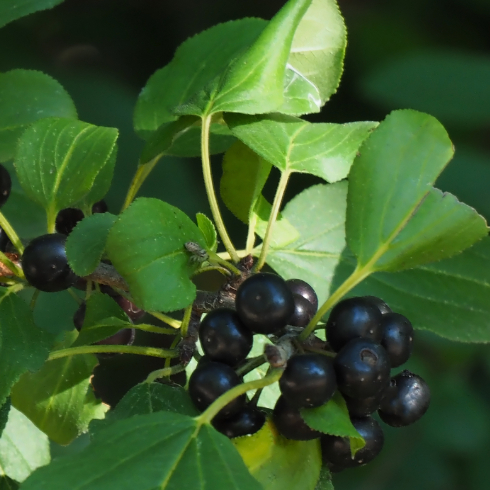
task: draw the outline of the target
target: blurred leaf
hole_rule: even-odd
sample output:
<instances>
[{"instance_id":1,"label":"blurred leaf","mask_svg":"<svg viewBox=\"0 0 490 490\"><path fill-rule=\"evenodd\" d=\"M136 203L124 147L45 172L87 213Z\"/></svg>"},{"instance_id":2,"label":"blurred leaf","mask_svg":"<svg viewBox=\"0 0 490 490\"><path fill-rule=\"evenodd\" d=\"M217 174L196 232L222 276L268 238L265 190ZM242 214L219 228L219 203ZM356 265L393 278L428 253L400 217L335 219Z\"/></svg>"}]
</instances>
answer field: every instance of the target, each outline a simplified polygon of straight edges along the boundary
<instances>
[{"instance_id":1,"label":"blurred leaf","mask_svg":"<svg viewBox=\"0 0 490 490\"><path fill-rule=\"evenodd\" d=\"M332 475L328 469L324 466L322 466L319 479L315 488L315 490L334 490L334 487L332 481Z\"/></svg>"},{"instance_id":2,"label":"blurred leaf","mask_svg":"<svg viewBox=\"0 0 490 490\"><path fill-rule=\"evenodd\" d=\"M4 0L0 6L0 27L1 27L12 21L40 10L49 9L59 4L64 0Z\"/></svg>"},{"instance_id":3,"label":"blurred leaf","mask_svg":"<svg viewBox=\"0 0 490 490\"><path fill-rule=\"evenodd\" d=\"M134 117L134 125L136 132L141 135L147 137L164 123L176 120L173 110L178 104L184 102L197 92L201 90L222 73L228 65L230 61L255 41L266 25L266 20L248 18L240 20L219 24L187 40L177 49L171 62L151 76L139 97L136 105Z\"/></svg>"},{"instance_id":4,"label":"blurred leaf","mask_svg":"<svg viewBox=\"0 0 490 490\"><path fill-rule=\"evenodd\" d=\"M49 76L37 71L16 69L0 75L0 105L2 109L0 113L0 162L4 162L13 158L15 153L17 142L24 129L30 124L40 119L53 116L77 119L77 112L72 100L68 94L59 83ZM4 7L0 7L0 25L2 25L2 11ZM12 4L11 9L16 9Z\"/></svg>"},{"instance_id":5,"label":"blurred leaf","mask_svg":"<svg viewBox=\"0 0 490 490\"><path fill-rule=\"evenodd\" d=\"M36 428L30 420L21 413L12 407L10 411L7 424L0 440L0 474L11 478L19 482L23 481L37 468L45 465L50 462L50 454L48 437ZM16 488L8 485L6 481L3 481L0 487L5 489Z\"/></svg>"},{"instance_id":6,"label":"blurred leaf","mask_svg":"<svg viewBox=\"0 0 490 490\"><path fill-rule=\"evenodd\" d=\"M370 122L363 122L343 124L317 123L313 124L298 118L278 114L259 116L250 116L239 114L226 114L226 120L234 134L249 147L263 158L274 165L282 171L309 173L322 178L328 182L334 182L344 179L348 174L359 147L378 123Z\"/></svg>"},{"instance_id":7,"label":"blurred leaf","mask_svg":"<svg viewBox=\"0 0 490 490\"><path fill-rule=\"evenodd\" d=\"M200 116L220 112L237 112L250 114L271 112L278 108L283 102L284 81L286 65L296 29L312 0L289 0L266 26L262 32L255 41L248 49L229 64L221 77L217 78L205 88L176 109L176 113Z\"/></svg>"},{"instance_id":8,"label":"blurred leaf","mask_svg":"<svg viewBox=\"0 0 490 490\"><path fill-rule=\"evenodd\" d=\"M31 312L27 304L15 294L11 294L4 288L0 288L0 370L2 374L0 380L0 403L3 404L10 392L11 388L17 381L22 374L29 370L36 371L42 366L48 355L52 341L51 336L36 326L33 321Z\"/></svg>"},{"instance_id":9,"label":"blurred leaf","mask_svg":"<svg viewBox=\"0 0 490 490\"><path fill-rule=\"evenodd\" d=\"M49 219L53 221L58 211L74 204L85 196L91 189L94 181L106 165L115 163L111 158L117 137L117 129L99 127L73 120L56 118L47 118L34 123L23 133L20 139L15 164L18 177L23 189L30 198L45 208Z\"/></svg>"},{"instance_id":10,"label":"blurred leaf","mask_svg":"<svg viewBox=\"0 0 490 490\"><path fill-rule=\"evenodd\" d=\"M27 416L34 424L54 441L63 445L71 443L76 437L87 430L89 422L95 418L103 418L106 408L101 401L96 399L91 388L90 381L94 367L99 363L94 355L75 355L46 362L42 368L34 374L28 373L22 376L18 383L13 387L11 395L13 405Z\"/></svg>"},{"instance_id":11,"label":"blurred leaf","mask_svg":"<svg viewBox=\"0 0 490 490\"><path fill-rule=\"evenodd\" d=\"M0 438L7 423L11 406L11 403L10 398L7 398L5 402L3 404L0 409Z\"/></svg>"},{"instance_id":12,"label":"blurred leaf","mask_svg":"<svg viewBox=\"0 0 490 490\"><path fill-rule=\"evenodd\" d=\"M201 231L204 237L206 242L207 248L213 252L216 252L218 246L217 237L217 233L215 227L213 223L207 216L202 213L197 213L196 218L197 223L198 227Z\"/></svg>"},{"instance_id":13,"label":"blurred leaf","mask_svg":"<svg viewBox=\"0 0 490 490\"><path fill-rule=\"evenodd\" d=\"M101 259L104 252L108 234L118 217L109 213L98 213L91 216L86 217L80 222L77 225L67 238L66 247L66 251L71 269L79 276L87 276L95 270Z\"/></svg>"},{"instance_id":14,"label":"blurred leaf","mask_svg":"<svg viewBox=\"0 0 490 490\"><path fill-rule=\"evenodd\" d=\"M358 258L359 267L372 271L378 270L395 271L452 256L470 246L488 233L485 220L470 208L452 197L430 187L453 155L453 148L446 132L440 123L431 116L409 110L392 112L379 126L362 147L349 175L349 186L346 227L347 240L350 248Z\"/></svg>"},{"instance_id":15,"label":"blurred leaf","mask_svg":"<svg viewBox=\"0 0 490 490\"><path fill-rule=\"evenodd\" d=\"M4 476L0 476L0 490L18 490L19 488L19 484L15 481L11 479L7 476L3 475Z\"/></svg>"},{"instance_id":16,"label":"blurred leaf","mask_svg":"<svg viewBox=\"0 0 490 490\"><path fill-rule=\"evenodd\" d=\"M344 228L347 187L346 181L334 184L313 186L300 193L287 204L283 212L284 217L291 223L300 234L300 238L291 243L274 245L267 257L267 263L279 274L286 279L299 278L308 282L314 289L318 296L320 304L326 300L330 292L330 285L341 254L345 246L345 232Z\"/></svg>"},{"instance_id":17,"label":"blurred leaf","mask_svg":"<svg viewBox=\"0 0 490 490\"><path fill-rule=\"evenodd\" d=\"M67 480L72 488L85 487L95 490L151 490L160 489L213 490L219 488L233 490L258 490L262 487L251 477L229 439L207 425L199 426L197 420L190 417L168 412L157 412L150 414L136 416L119 421L96 433L91 444L77 455L56 459L52 464L37 471L24 483L23 490L38 490L42 484L51 490L66 490Z\"/></svg>"},{"instance_id":18,"label":"blurred leaf","mask_svg":"<svg viewBox=\"0 0 490 490\"><path fill-rule=\"evenodd\" d=\"M294 36L288 61L285 80L285 102L276 112L295 114L302 114L318 112L325 103L336 90L338 86L342 72L346 43L346 31L344 21L335 0L313 0L310 6L301 20Z\"/></svg>"},{"instance_id":19,"label":"blurred leaf","mask_svg":"<svg viewBox=\"0 0 490 490\"><path fill-rule=\"evenodd\" d=\"M189 260L189 256L184 247L185 242L192 241L205 248L205 240L200 230L182 211L160 200L147 198L139 198L122 213L111 230L107 242L107 252L112 263L127 281L136 304L144 310L155 311L172 311L186 307L194 300L196 288L189 278L199 265Z\"/></svg>"},{"instance_id":20,"label":"blurred leaf","mask_svg":"<svg viewBox=\"0 0 490 490\"><path fill-rule=\"evenodd\" d=\"M349 437L351 449L353 455L360 449L364 447L366 443L354 427L351 422L346 404L340 393L336 392L331 400L319 407L306 409L301 409L301 415L309 427L324 433L341 437Z\"/></svg>"},{"instance_id":21,"label":"blurred leaf","mask_svg":"<svg viewBox=\"0 0 490 490\"><path fill-rule=\"evenodd\" d=\"M258 432L252 435L236 438L232 442L238 450L250 472L266 490L314 490L320 473L321 459L321 452L318 440L304 441L296 441L288 440L278 433L273 424L268 420Z\"/></svg>"},{"instance_id":22,"label":"blurred leaf","mask_svg":"<svg viewBox=\"0 0 490 490\"><path fill-rule=\"evenodd\" d=\"M433 114L447 124L461 126L465 128L490 124L490 92L487 88L490 84L490 57L480 54L439 49L432 49L407 55L402 58L392 60L374 70L361 80L360 89L366 98L389 109L400 107L409 107Z\"/></svg>"}]
</instances>

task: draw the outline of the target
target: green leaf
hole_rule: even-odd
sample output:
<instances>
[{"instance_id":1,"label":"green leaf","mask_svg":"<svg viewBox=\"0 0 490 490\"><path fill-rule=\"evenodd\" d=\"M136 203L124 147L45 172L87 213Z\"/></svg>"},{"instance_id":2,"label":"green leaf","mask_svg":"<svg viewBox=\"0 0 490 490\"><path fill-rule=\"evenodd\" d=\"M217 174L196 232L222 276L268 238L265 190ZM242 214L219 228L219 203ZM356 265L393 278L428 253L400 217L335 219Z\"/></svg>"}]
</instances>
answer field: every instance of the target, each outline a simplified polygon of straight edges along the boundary
<instances>
[{"instance_id":1,"label":"green leaf","mask_svg":"<svg viewBox=\"0 0 490 490\"><path fill-rule=\"evenodd\" d=\"M313 0L309 8L303 17L294 35L287 67L285 81L285 102L276 112L295 114L317 113L338 87L343 68L343 62L347 40L344 21L335 0Z\"/></svg>"},{"instance_id":2,"label":"green leaf","mask_svg":"<svg viewBox=\"0 0 490 490\"><path fill-rule=\"evenodd\" d=\"M195 287L189 278L199 265L190 260L184 246L185 242L192 241L205 248L206 243L203 235L197 226L180 210L160 200L147 198L139 198L122 213L111 230L107 242L107 254L118 271L126 280L136 304L144 310L155 311L171 311L187 307L195 298Z\"/></svg>"},{"instance_id":3,"label":"green leaf","mask_svg":"<svg viewBox=\"0 0 490 490\"><path fill-rule=\"evenodd\" d=\"M10 410L7 424L0 440L0 474L11 478L19 482L23 481L36 469L49 463L50 461L50 454L49 441L46 435L39 431L28 418L14 408ZM5 481L1 483L5 486L0 485L0 488L17 488L7 486Z\"/></svg>"},{"instance_id":4,"label":"green leaf","mask_svg":"<svg viewBox=\"0 0 490 490\"><path fill-rule=\"evenodd\" d=\"M197 420L183 415L166 412L158 412L150 414L135 416L115 423L95 434L93 442L79 454L57 459L51 464L35 472L23 485L23 490L66 490L67 480L72 488L89 488L93 490L151 490L160 489L213 490L217 488L231 490L258 490L262 488L250 475L229 439L207 425L199 426Z\"/></svg>"},{"instance_id":5,"label":"green leaf","mask_svg":"<svg viewBox=\"0 0 490 490\"><path fill-rule=\"evenodd\" d=\"M0 7L0 28L10 22L22 17L41 10L49 9L61 3L64 0L28 0L14 1L3 1Z\"/></svg>"},{"instance_id":6,"label":"green leaf","mask_svg":"<svg viewBox=\"0 0 490 490\"><path fill-rule=\"evenodd\" d=\"M0 490L18 490L19 488L19 483L11 479L7 476L3 475L4 476L0 476Z\"/></svg>"},{"instance_id":7,"label":"green leaf","mask_svg":"<svg viewBox=\"0 0 490 490\"><path fill-rule=\"evenodd\" d=\"M400 58L394 58L385 64L377 67L360 80L360 88L366 97L377 104L390 109L398 107L409 107L432 114L447 124L469 128L485 126L490 123L490 94L487 88L490 83L490 57L486 54L443 49L424 49L423 52L409 53ZM465 94L458 97L454 94Z\"/></svg>"},{"instance_id":8,"label":"green leaf","mask_svg":"<svg viewBox=\"0 0 490 490\"><path fill-rule=\"evenodd\" d=\"M472 209L453 198L435 191L431 186L453 155L453 147L446 132L440 123L431 116L410 110L394 111L383 121L362 147L349 176L349 186L346 227L348 245L358 258L359 266L371 271L378 270L395 271L452 256L470 246L488 233L485 220Z\"/></svg>"},{"instance_id":9,"label":"green leaf","mask_svg":"<svg viewBox=\"0 0 490 490\"><path fill-rule=\"evenodd\" d=\"M299 278L308 282L315 290L318 296L320 305L326 300L330 292L330 285L339 261L339 257L345 246L345 232L344 228L347 188L347 182L340 182L335 184L327 185L322 184L313 186L300 193L287 204L283 212L284 217L293 225L300 234L300 238L291 243L277 244L270 251L267 258L267 263L279 274L286 279ZM274 227L273 236L277 232Z\"/></svg>"},{"instance_id":10,"label":"green leaf","mask_svg":"<svg viewBox=\"0 0 490 490\"><path fill-rule=\"evenodd\" d=\"M15 294L9 294L5 288L0 288L0 370L2 374L0 381L0 403L4 403L12 387L22 374L29 370L36 371L41 367L48 356L52 341L51 336L36 326L33 321L31 312L27 304Z\"/></svg>"},{"instance_id":11,"label":"green leaf","mask_svg":"<svg viewBox=\"0 0 490 490\"><path fill-rule=\"evenodd\" d=\"M283 89L285 71L293 38L299 23L313 0L289 0L267 25L254 43L240 56L232 61L221 77L216 79L184 104L177 108L176 113L180 114L197 115L213 114L219 112L237 112L249 114L272 112L284 102Z\"/></svg>"},{"instance_id":12,"label":"green leaf","mask_svg":"<svg viewBox=\"0 0 490 490\"><path fill-rule=\"evenodd\" d=\"M235 58L245 49L254 42L267 24L265 20L248 18L219 24L187 40L177 49L173 59L170 63L151 76L139 97L136 105L134 117L134 126L137 133L147 137L164 123L170 122L177 119L173 112L174 107L189 99L192 95L201 90L223 72L229 64L230 60Z\"/></svg>"},{"instance_id":13,"label":"green leaf","mask_svg":"<svg viewBox=\"0 0 490 490\"><path fill-rule=\"evenodd\" d=\"M66 251L70 266L75 273L80 276L87 276L95 270L100 261L106 245L107 237L111 228L118 217L109 213L97 213L82 220L69 235L66 244Z\"/></svg>"},{"instance_id":14,"label":"green leaf","mask_svg":"<svg viewBox=\"0 0 490 490\"><path fill-rule=\"evenodd\" d=\"M334 490L334 487L332 481L332 475L331 473L326 466L323 466L321 470L319 479L315 488L315 490Z\"/></svg>"},{"instance_id":15,"label":"green leaf","mask_svg":"<svg viewBox=\"0 0 490 490\"><path fill-rule=\"evenodd\" d=\"M11 406L11 403L10 398L7 398L4 404L1 406L0 411L0 437L7 423L8 418Z\"/></svg>"},{"instance_id":16,"label":"green leaf","mask_svg":"<svg viewBox=\"0 0 490 490\"><path fill-rule=\"evenodd\" d=\"M264 489L271 490L314 490L320 473L321 461L320 445L318 440L304 441L296 441L288 440L278 433L271 421L268 420L258 432L252 435L233 439L233 443L240 453L251 474L262 484Z\"/></svg>"},{"instance_id":17,"label":"green leaf","mask_svg":"<svg viewBox=\"0 0 490 490\"><path fill-rule=\"evenodd\" d=\"M359 147L369 134L379 124L374 122L361 122L342 124L318 123L311 123L295 117L278 114L258 115L226 114L226 120L230 128L235 135L256 153L282 171L309 173L322 178L328 182L335 182L346 178Z\"/></svg>"},{"instance_id":18,"label":"green leaf","mask_svg":"<svg viewBox=\"0 0 490 490\"><path fill-rule=\"evenodd\" d=\"M351 422L346 404L340 393L336 392L331 400L319 407L305 409L301 409L301 415L309 427L324 433L341 437L349 437L351 447L351 451L353 455L360 449L365 446L365 441L359 434L354 427Z\"/></svg>"},{"instance_id":19,"label":"green leaf","mask_svg":"<svg viewBox=\"0 0 490 490\"><path fill-rule=\"evenodd\" d=\"M207 247L207 249L213 251L211 252L216 252L218 246L217 237L217 233L215 227L213 223L207 216L202 213L197 213L196 218L197 224L204 237Z\"/></svg>"},{"instance_id":20,"label":"green leaf","mask_svg":"<svg viewBox=\"0 0 490 490\"><path fill-rule=\"evenodd\" d=\"M100 127L79 121L57 118L47 118L33 123L20 137L15 163L18 178L26 194L33 200L45 208L49 219L53 221L59 210L70 206L81 200L91 189L97 176L104 171L105 166L114 163L111 159L118 133L116 129Z\"/></svg>"},{"instance_id":21,"label":"green leaf","mask_svg":"<svg viewBox=\"0 0 490 490\"><path fill-rule=\"evenodd\" d=\"M8 161L14 157L18 139L27 126L37 120L53 116L77 119L77 112L72 100L68 94L59 83L49 76L37 71L16 69L0 75L0 106L2 110L0 114L0 162ZM0 26L2 23L2 7L0 7Z\"/></svg>"},{"instance_id":22,"label":"green leaf","mask_svg":"<svg viewBox=\"0 0 490 490\"><path fill-rule=\"evenodd\" d=\"M101 401L96 399L91 388L90 381L94 367L99 363L94 355L75 355L46 362L40 370L33 374L28 373L22 376L18 383L13 387L11 395L13 405L27 416L34 424L54 441L63 445L69 444L79 435L87 430L89 422L95 418L103 418L106 408Z\"/></svg>"}]
</instances>

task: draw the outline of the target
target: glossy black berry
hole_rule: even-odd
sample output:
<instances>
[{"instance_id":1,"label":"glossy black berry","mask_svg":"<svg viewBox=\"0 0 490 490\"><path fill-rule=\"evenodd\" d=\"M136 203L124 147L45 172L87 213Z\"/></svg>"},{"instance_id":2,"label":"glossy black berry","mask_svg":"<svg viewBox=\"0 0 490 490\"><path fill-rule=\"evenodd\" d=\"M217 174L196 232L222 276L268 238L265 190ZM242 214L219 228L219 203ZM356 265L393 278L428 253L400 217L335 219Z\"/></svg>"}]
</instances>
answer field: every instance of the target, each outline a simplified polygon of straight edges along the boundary
<instances>
[{"instance_id":1,"label":"glossy black berry","mask_svg":"<svg viewBox=\"0 0 490 490\"><path fill-rule=\"evenodd\" d=\"M364 417L370 415L378 410L380 406L382 397L384 391L380 391L379 393L371 397L358 399L359 398L353 398L343 394L349 413L350 417Z\"/></svg>"},{"instance_id":2,"label":"glossy black berry","mask_svg":"<svg viewBox=\"0 0 490 490\"><path fill-rule=\"evenodd\" d=\"M114 299L119 306L128 316L133 322L140 320L145 315L145 311L139 308L133 303L129 300L122 296L115 294Z\"/></svg>"},{"instance_id":3,"label":"glossy black berry","mask_svg":"<svg viewBox=\"0 0 490 490\"><path fill-rule=\"evenodd\" d=\"M228 418L223 419L221 418L215 418L212 423L215 429L230 438L238 437L246 435L253 434L262 428L265 422L265 416L263 412L254 407L250 407L246 406L236 414Z\"/></svg>"},{"instance_id":4,"label":"glossy black berry","mask_svg":"<svg viewBox=\"0 0 490 490\"><path fill-rule=\"evenodd\" d=\"M253 345L253 334L241 321L236 311L225 308L219 308L208 313L201 323L199 329L199 337L203 351L210 359L228 364L233 366L247 357Z\"/></svg>"},{"instance_id":5,"label":"glossy black berry","mask_svg":"<svg viewBox=\"0 0 490 490\"><path fill-rule=\"evenodd\" d=\"M288 404L284 396L280 396L274 408L272 418L274 425L281 434L288 439L295 440L309 440L321 437L321 433L311 428L306 424L301 416L299 409L295 408Z\"/></svg>"},{"instance_id":6,"label":"glossy black berry","mask_svg":"<svg viewBox=\"0 0 490 490\"><path fill-rule=\"evenodd\" d=\"M293 295L283 279L275 274L267 273L258 273L248 278L239 286L236 296L236 310L243 323L253 332L265 334L274 334L287 325L294 312L294 302Z\"/></svg>"},{"instance_id":7,"label":"glossy black berry","mask_svg":"<svg viewBox=\"0 0 490 490\"><path fill-rule=\"evenodd\" d=\"M326 325L326 332L327 340L334 351L337 352L349 341L356 338L363 338L377 341L381 341L381 312L374 304L362 297L355 297L346 299L336 304L331 312Z\"/></svg>"},{"instance_id":8,"label":"glossy black berry","mask_svg":"<svg viewBox=\"0 0 490 490\"><path fill-rule=\"evenodd\" d=\"M24 273L27 281L33 286L41 291L50 292L55 292L64 290L72 286L78 278L69 266L65 248L66 236L59 234L47 234L33 239L25 249L22 258L22 264Z\"/></svg>"},{"instance_id":9,"label":"glossy black berry","mask_svg":"<svg viewBox=\"0 0 490 490\"><path fill-rule=\"evenodd\" d=\"M8 236L3 229L3 228L0 227L0 251L5 253L12 244Z\"/></svg>"},{"instance_id":10,"label":"glossy black berry","mask_svg":"<svg viewBox=\"0 0 490 490\"><path fill-rule=\"evenodd\" d=\"M383 447L384 443L384 435L382 429L375 419L369 416L360 418L351 418L351 421L358 433L362 436L366 443L364 447L355 453L354 459L352 458L349 438L329 435L322 435L321 440L322 458L332 471L340 471L343 469L360 466L369 463L379 454Z\"/></svg>"},{"instance_id":11,"label":"glossy black berry","mask_svg":"<svg viewBox=\"0 0 490 490\"><path fill-rule=\"evenodd\" d=\"M283 396L292 407L296 408L321 406L329 400L333 395L337 386L333 363L331 358L320 354L299 354L290 358L279 382L280 389Z\"/></svg>"},{"instance_id":12,"label":"glossy black berry","mask_svg":"<svg viewBox=\"0 0 490 490\"><path fill-rule=\"evenodd\" d=\"M375 296L364 296L363 298L367 300L377 307L383 315L387 313L391 313L392 311L390 307L381 299Z\"/></svg>"},{"instance_id":13,"label":"glossy black berry","mask_svg":"<svg viewBox=\"0 0 490 490\"><path fill-rule=\"evenodd\" d=\"M381 345L386 349L390 359L390 363L392 368L400 366L408 360L412 352L413 332L413 328L411 322L403 315L396 313L388 313L383 315L381 323L382 331Z\"/></svg>"},{"instance_id":14,"label":"glossy black berry","mask_svg":"<svg viewBox=\"0 0 490 490\"><path fill-rule=\"evenodd\" d=\"M364 339L359 338L351 341L342 348L337 355L334 361L334 366L337 378L338 388L342 393L354 398L367 398L375 395L388 386L390 375L390 365L388 355L382 346L368 339Z\"/></svg>"},{"instance_id":15,"label":"glossy black berry","mask_svg":"<svg viewBox=\"0 0 490 490\"><path fill-rule=\"evenodd\" d=\"M303 327L307 326L310 321L313 317L316 311L312 303L302 296L298 294L293 294L294 302L294 312L288 323L293 326L299 327Z\"/></svg>"},{"instance_id":16,"label":"glossy black berry","mask_svg":"<svg viewBox=\"0 0 490 490\"><path fill-rule=\"evenodd\" d=\"M194 404L200 411L204 411L213 402L220 396L229 390L241 383L240 378L231 367L225 364L212 361L203 364L199 364L190 377L188 386L189 394ZM218 417L228 417L237 413L245 407L246 398L244 394L234 399L219 412Z\"/></svg>"},{"instance_id":17,"label":"glossy black berry","mask_svg":"<svg viewBox=\"0 0 490 490\"><path fill-rule=\"evenodd\" d=\"M290 279L286 281L286 283L293 294L298 294L308 300L313 306L314 312L316 313L318 306L318 298L313 288L306 282L300 279Z\"/></svg>"},{"instance_id":18,"label":"glossy black berry","mask_svg":"<svg viewBox=\"0 0 490 490\"><path fill-rule=\"evenodd\" d=\"M10 195L11 189L12 184L10 175L6 168L2 165L0 165L0 208L4 205L8 199Z\"/></svg>"},{"instance_id":19,"label":"glossy black berry","mask_svg":"<svg viewBox=\"0 0 490 490\"><path fill-rule=\"evenodd\" d=\"M103 200L101 200L97 202L92 206L92 212L93 214L100 213L105 213L108 211L108 207L105 201Z\"/></svg>"},{"instance_id":20,"label":"glossy black berry","mask_svg":"<svg viewBox=\"0 0 490 490\"><path fill-rule=\"evenodd\" d=\"M57 232L65 235L69 235L73 230L78 223L84 218L84 213L80 209L76 208L66 208L58 212L55 224Z\"/></svg>"},{"instance_id":21,"label":"glossy black berry","mask_svg":"<svg viewBox=\"0 0 490 490\"><path fill-rule=\"evenodd\" d=\"M393 427L400 427L409 425L420 419L425 413L429 407L430 403L430 390L427 384L421 377L406 370L405 370L392 379L389 386L384 394L378 414L384 422Z\"/></svg>"}]
</instances>

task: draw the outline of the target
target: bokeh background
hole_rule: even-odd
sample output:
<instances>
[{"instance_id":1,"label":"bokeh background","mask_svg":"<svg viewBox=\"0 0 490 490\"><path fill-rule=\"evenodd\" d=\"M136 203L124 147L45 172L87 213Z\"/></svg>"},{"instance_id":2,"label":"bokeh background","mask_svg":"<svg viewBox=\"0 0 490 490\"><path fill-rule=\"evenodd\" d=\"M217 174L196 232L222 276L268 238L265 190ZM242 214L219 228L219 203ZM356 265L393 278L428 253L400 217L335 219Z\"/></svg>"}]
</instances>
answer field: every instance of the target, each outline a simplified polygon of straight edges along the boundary
<instances>
[{"instance_id":1,"label":"bokeh background","mask_svg":"<svg viewBox=\"0 0 490 490\"><path fill-rule=\"evenodd\" d=\"M344 77L338 92L319 115L311 116L312 121L346 122L361 120L381 120L391 109L412 108L434 114L445 125L456 147L456 157L440 177L437 186L451 192L490 218L490 0L338 0L348 28L349 38ZM53 10L40 12L15 22L0 30L0 69L29 68L42 70L60 81L73 97L81 119L95 124L118 127L120 131L119 152L114 183L107 199L111 210L118 212L144 143L132 132L132 114L137 95L151 74L170 60L176 47L188 37L216 23L248 16L271 18L282 5L284 0L250 0L243 2L224 0L67 0ZM366 467L336 475L334 481L337 490L487 490L490 452L490 346L453 343L420 331L416 340L415 355L407 367L424 376L433 388L433 402L425 418L412 427L386 430L387 441L382 456ZM153 176L143 186L141 194L160 197L192 215L199 210L209 215L198 161L168 158L157 166ZM317 182L314 177L296 174L287 192L286 201L300 190ZM230 214L226 214L235 241L243 240L245 229ZM215 177L219 180L220 162L218 158L213 161ZM35 233L26 220L24 234ZM5 212L15 213L14 203ZM268 191L273 188L274 175Z\"/></svg>"}]
</instances>

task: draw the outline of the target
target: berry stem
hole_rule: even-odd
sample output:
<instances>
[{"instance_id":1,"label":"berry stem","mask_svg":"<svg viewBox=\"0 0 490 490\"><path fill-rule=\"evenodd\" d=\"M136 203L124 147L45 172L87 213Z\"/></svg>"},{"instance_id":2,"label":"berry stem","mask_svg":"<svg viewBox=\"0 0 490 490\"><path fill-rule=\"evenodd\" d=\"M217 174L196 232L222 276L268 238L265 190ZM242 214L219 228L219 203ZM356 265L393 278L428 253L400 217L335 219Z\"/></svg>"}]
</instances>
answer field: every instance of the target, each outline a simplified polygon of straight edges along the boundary
<instances>
[{"instance_id":1,"label":"berry stem","mask_svg":"<svg viewBox=\"0 0 490 490\"><path fill-rule=\"evenodd\" d=\"M260 271L265 264L268 251L272 237L273 228L277 218L291 172L287 170L282 172L276 192L273 203L262 246L261 252L257 263L255 267L255 271Z\"/></svg>"},{"instance_id":2,"label":"berry stem","mask_svg":"<svg viewBox=\"0 0 490 490\"><path fill-rule=\"evenodd\" d=\"M243 376L254 370L256 368L262 365L267 362L264 356L262 355L261 355L248 360L247 361L247 362L236 370L236 372L239 376Z\"/></svg>"},{"instance_id":3,"label":"berry stem","mask_svg":"<svg viewBox=\"0 0 490 490\"><path fill-rule=\"evenodd\" d=\"M208 199L217 230L224 245L232 260L236 263L239 261L239 257L229 237L220 212L214 188L212 177L209 150L209 135L212 115L207 115L202 118L201 147L201 151L203 174L206 191Z\"/></svg>"},{"instance_id":4,"label":"berry stem","mask_svg":"<svg viewBox=\"0 0 490 490\"><path fill-rule=\"evenodd\" d=\"M257 215L253 212L249 220L247 237L246 242L246 246L245 251L247 255L251 254L255 244L255 231L257 220Z\"/></svg>"},{"instance_id":5,"label":"berry stem","mask_svg":"<svg viewBox=\"0 0 490 490\"><path fill-rule=\"evenodd\" d=\"M48 357L48 361L65 357L84 354L107 353L117 353L143 355L161 358L175 358L179 356L178 350L161 349L152 347L136 346L110 345L88 345L68 348L52 351Z\"/></svg>"},{"instance_id":6,"label":"berry stem","mask_svg":"<svg viewBox=\"0 0 490 490\"><path fill-rule=\"evenodd\" d=\"M185 370L185 366L178 364L171 367L167 367L162 369L151 372L143 383L151 383L155 382L159 378L169 377L175 374L177 374Z\"/></svg>"},{"instance_id":7,"label":"berry stem","mask_svg":"<svg viewBox=\"0 0 490 490\"><path fill-rule=\"evenodd\" d=\"M133 178L129 188L124 202L122 207L121 212L123 211L131 204L142 185L162 156L161 154L156 157L148 162L144 164L139 164L139 165Z\"/></svg>"},{"instance_id":8,"label":"berry stem","mask_svg":"<svg viewBox=\"0 0 490 490\"><path fill-rule=\"evenodd\" d=\"M133 328L144 331L158 334L169 335L176 335L176 330L173 328L169 328L157 326L149 324L141 323L142 324L138 324L128 325L128 328Z\"/></svg>"},{"instance_id":9,"label":"berry stem","mask_svg":"<svg viewBox=\"0 0 490 490\"><path fill-rule=\"evenodd\" d=\"M209 251L207 251L209 258L209 262L214 263L220 264L221 265L236 275L239 276L241 275L241 271L236 267L232 264L226 260L222 259L220 256L213 252Z\"/></svg>"},{"instance_id":10,"label":"berry stem","mask_svg":"<svg viewBox=\"0 0 490 490\"><path fill-rule=\"evenodd\" d=\"M163 322L167 324L171 327L175 329L179 329L181 326L182 322L160 312L148 311L147 313Z\"/></svg>"},{"instance_id":11,"label":"berry stem","mask_svg":"<svg viewBox=\"0 0 490 490\"><path fill-rule=\"evenodd\" d=\"M284 369L275 369L263 378L238 385L223 394L208 407L198 418L198 424L201 425L207 423L209 424L217 413L235 398L251 390L256 390L272 384L279 380Z\"/></svg>"},{"instance_id":12,"label":"berry stem","mask_svg":"<svg viewBox=\"0 0 490 490\"><path fill-rule=\"evenodd\" d=\"M79 305L81 305L83 302L83 300L74 292L72 288L68 288L67 291L70 295L77 303Z\"/></svg>"},{"instance_id":13,"label":"berry stem","mask_svg":"<svg viewBox=\"0 0 490 490\"><path fill-rule=\"evenodd\" d=\"M34 311L36 303L40 293L40 292L41 291L36 289L33 294L29 306L31 311Z\"/></svg>"},{"instance_id":14,"label":"berry stem","mask_svg":"<svg viewBox=\"0 0 490 490\"><path fill-rule=\"evenodd\" d=\"M22 255L24 248L23 244L8 220L1 211L0 213L0 226L7 235L14 246L18 251Z\"/></svg>"},{"instance_id":15,"label":"berry stem","mask_svg":"<svg viewBox=\"0 0 490 490\"><path fill-rule=\"evenodd\" d=\"M228 269L221 266L215 265L210 265L212 266L208 266L202 267L194 272L191 276L191 278L199 275L206 272L215 271L219 272L225 276L229 277L230 276L230 272Z\"/></svg>"},{"instance_id":16,"label":"berry stem","mask_svg":"<svg viewBox=\"0 0 490 490\"><path fill-rule=\"evenodd\" d=\"M186 308L184 312L184 316L181 325L181 333L182 337L186 337L187 335L189 323L191 318L192 310L193 305L191 304Z\"/></svg>"}]
</instances>

